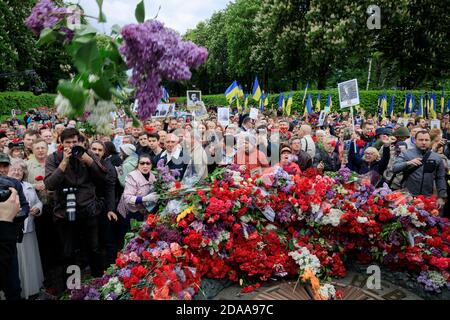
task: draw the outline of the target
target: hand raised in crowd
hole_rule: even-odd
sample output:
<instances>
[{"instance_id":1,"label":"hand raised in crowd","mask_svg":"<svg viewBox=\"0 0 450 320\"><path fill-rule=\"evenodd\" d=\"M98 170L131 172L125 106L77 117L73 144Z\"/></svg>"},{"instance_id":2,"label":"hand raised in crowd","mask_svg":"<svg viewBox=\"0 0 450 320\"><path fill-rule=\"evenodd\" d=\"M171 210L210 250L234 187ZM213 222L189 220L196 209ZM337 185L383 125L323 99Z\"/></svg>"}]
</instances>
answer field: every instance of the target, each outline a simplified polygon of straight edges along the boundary
<instances>
[{"instance_id":1,"label":"hand raised in crowd","mask_svg":"<svg viewBox=\"0 0 450 320\"><path fill-rule=\"evenodd\" d=\"M109 221L113 221L111 220L117 221L118 219L117 215L114 212L110 211L107 213L107 217Z\"/></svg>"},{"instance_id":2,"label":"hand raised in crowd","mask_svg":"<svg viewBox=\"0 0 450 320\"><path fill-rule=\"evenodd\" d=\"M324 165L323 161L322 161L318 164L317 169L323 171L324 167Z\"/></svg>"},{"instance_id":3,"label":"hand raised in crowd","mask_svg":"<svg viewBox=\"0 0 450 320\"><path fill-rule=\"evenodd\" d=\"M385 135L381 135L381 140L384 146L389 146L391 143L389 136Z\"/></svg>"},{"instance_id":4,"label":"hand raised in crowd","mask_svg":"<svg viewBox=\"0 0 450 320\"><path fill-rule=\"evenodd\" d=\"M80 161L88 165L91 165L92 164L94 160L85 152L84 152L81 157L78 158Z\"/></svg>"},{"instance_id":5,"label":"hand raised in crowd","mask_svg":"<svg viewBox=\"0 0 450 320\"><path fill-rule=\"evenodd\" d=\"M0 221L3 221L12 222L16 216L20 209L19 199L17 191L13 188L8 188L11 192L11 194L9 198L5 201L4 202L0 202Z\"/></svg>"},{"instance_id":6,"label":"hand raised in crowd","mask_svg":"<svg viewBox=\"0 0 450 320\"><path fill-rule=\"evenodd\" d=\"M439 210L443 208L445 206L446 200L442 198L438 198L437 203L437 207Z\"/></svg>"},{"instance_id":7,"label":"hand raised in crowd","mask_svg":"<svg viewBox=\"0 0 450 320\"><path fill-rule=\"evenodd\" d=\"M40 209L36 207L32 207L34 208L31 208L29 213L31 214L29 215L35 216L39 216L40 214Z\"/></svg>"},{"instance_id":8,"label":"hand raised in crowd","mask_svg":"<svg viewBox=\"0 0 450 320\"><path fill-rule=\"evenodd\" d=\"M408 165L411 166L418 166L422 165L422 159L420 158L416 158L414 159L413 159L407 162Z\"/></svg>"},{"instance_id":9,"label":"hand raised in crowd","mask_svg":"<svg viewBox=\"0 0 450 320\"><path fill-rule=\"evenodd\" d=\"M68 162L70 158L72 155L72 149L70 147L66 147L64 148L63 157L63 161Z\"/></svg>"}]
</instances>

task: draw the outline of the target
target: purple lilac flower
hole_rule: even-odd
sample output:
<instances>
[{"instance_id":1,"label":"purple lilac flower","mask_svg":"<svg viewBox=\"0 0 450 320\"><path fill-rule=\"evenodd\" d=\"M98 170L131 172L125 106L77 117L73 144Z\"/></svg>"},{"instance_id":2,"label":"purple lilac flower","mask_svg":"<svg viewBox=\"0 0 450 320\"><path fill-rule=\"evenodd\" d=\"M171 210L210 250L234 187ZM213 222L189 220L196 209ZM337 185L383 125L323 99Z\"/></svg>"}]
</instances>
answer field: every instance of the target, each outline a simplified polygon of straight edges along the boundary
<instances>
[{"instance_id":1,"label":"purple lilac flower","mask_svg":"<svg viewBox=\"0 0 450 320\"><path fill-rule=\"evenodd\" d=\"M164 241L168 243L177 242L177 243L181 243L182 239L180 232L176 229L170 229L165 225L158 225L155 230L158 234L158 239Z\"/></svg>"},{"instance_id":2,"label":"purple lilac flower","mask_svg":"<svg viewBox=\"0 0 450 320\"><path fill-rule=\"evenodd\" d=\"M115 292L111 292L110 294L109 292L109 298L112 300L117 300L118 296Z\"/></svg>"},{"instance_id":3,"label":"purple lilac flower","mask_svg":"<svg viewBox=\"0 0 450 320\"><path fill-rule=\"evenodd\" d=\"M129 269L125 269L127 268L119 270L118 275L120 277L130 277L131 275L131 270Z\"/></svg>"},{"instance_id":4,"label":"purple lilac flower","mask_svg":"<svg viewBox=\"0 0 450 320\"><path fill-rule=\"evenodd\" d=\"M412 220L411 218L406 216L403 216L399 218L399 221L402 226L403 229L407 229L409 225L410 225Z\"/></svg>"},{"instance_id":5,"label":"purple lilac flower","mask_svg":"<svg viewBox=\"0 0 450 320\"><path fill-rule=\"evenodd\" d=\"M293 212L293 208L291 204L288 203L287 202L279 212L277 212L276 218L282 223L290 222Z\"/></svg>"},{"instance_id":6,"label":"purple lilac flower","mask_svg":"<svg viewBox=\"0 0 450 320\"><path fill-rule=\"evenodd\" d=\"M148 119L156 109L158 103L163 94L160 84L162 80L173 80L178 81L189 80L192 74L189 68L196 68L206 61L208 53L205 48L197 47L194 43L182 41L181 37L174 31L166 27L160 22L156 20L149 20L142 24L131 24L123 27L121 32L124 42L119 51L126 57L126 63L134 71L130 81L136 88L136 98L139 103L139 108L138 112L141 119Z\"/></svg>"},{"instance_id":7,"label":"purple lilac flower","mask_svg":"<svg viewBox=\"0 0 450 320\"><path fill-rule=\"evenodd\" d=\"M51 0L41 0L34 6L30 15L25 22L26 26L36 35L40 35L41 31L46 28L52 28L61 21L64 17L68 17L68 19L73 20L74 13L70 12L65 8L57 8ZM71 41L74 35L74 32L66 27L61 27L60 31L66 34L66 40Z\"/></svg>"},{"instance_id":8,"label":"purple lilac flower","mask_svg":"<svg viewBox=\"0 0 450 320\"><path fill-rule=\"evenodd\" d=\"M186 280L186 276L183 270L178 266L174 269L174 271L178 278L180 282L184 283Z\"/></svg>"},{"instance_id":9,"label":"purple lilac flower","mask_svg":"<svg viewBox=\"0 0 450 320\"><path fill-rule=\"evenodd\" d=\"M96 289L91 287L89 290L88 294L85 296L84 300L100 300L100 294Z\"/></svg>"}]
</instances>

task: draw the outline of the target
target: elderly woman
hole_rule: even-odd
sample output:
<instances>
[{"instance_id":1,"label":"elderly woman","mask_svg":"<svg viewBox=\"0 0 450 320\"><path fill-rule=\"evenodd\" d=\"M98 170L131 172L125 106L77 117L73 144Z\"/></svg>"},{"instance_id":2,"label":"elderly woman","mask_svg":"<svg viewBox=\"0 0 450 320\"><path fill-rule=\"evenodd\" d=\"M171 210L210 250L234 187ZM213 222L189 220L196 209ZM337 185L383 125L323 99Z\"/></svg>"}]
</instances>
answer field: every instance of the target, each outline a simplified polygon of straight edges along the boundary
<instances>
[{"instance_id":1,"label":"elderly woman","mask_svg":"<svg viewBox=\"0 0 450 320\"><path fill-rule=\"evenodd\" d=\"M388 165L390 158L390 140L388 136L384 136L382 139L383 143L382 155L379 161L380 155L377 149L373 147L370 147L365 150L362 159L355 161L356 166L355 171L359 174L365 174L371 172L375 172L381 176L382 176Z\"/></svg>"},{"instance_id":2,"label":"elderly woman","mask_svg":"<svg viewBox=\"0 0 450 320\"><path fill-rule=\"evenodd\" d=\"M130 172L125 179L125 188L118 207L118 211L125 219L125 223L126 231L130 230L130 223L131 219L135 219L139 221L143 221L147 211L143 204L147 202L155 202L160 198L156 192L152 192L154 189L153 185L156 179L152 172L151 173L152 164L150 156L145 154L141 154L138 159L136 169Z\"/></svg>"},{"instance_id":3,"label":"elderly woman","mask_svg":"<svg viewBox=\"0 0 450 320\"><path fill-rule=\"evenodd\" d=\"M331 171L335 172L339 170L341 166L341 163L339 159L339 155L336 149L336 140L331 137L326 137L322 139L323 147L316 149L316 153L314 158L313 165L316 168L321 171Z\"/></svg>"},{"instance_id":4,"label":"elderly woman","mask_svg":"<svg viewBox=\"0 0 450 320\"><path fill-rule=\"evenodd\" d=\"M9 143L8 148L9 155L11 159L25 159L25 148L22 141L18 143Z\"/></svg>"},{"instance_id":5,"label":"elderly woman","mask_svg":"<svg viewBox=\"0 0 450 320\"><path fill-rule=\"evenodd\" d=\"M25 196L31 208L27 219L25 220L23 230L24 235L22 243L17 244L19 271L19 276L21 281L22 291L22 297L26 299L31 296L38 294L43 284L44 278L37 239L34 226L34 218L42 214L42 203L39 199L33 186L29 183L25 181L28 175L27 166L24 160L17 159L12 161L9 171L8 176L16 179L21 182Z\"/></svg>"},{"instance_id":6,"label":"elderly woman","mask_svg":"<svg viewBox=\"0 0 450 320\"><path fill-rule=\"evenodd\" d=\"M257 149L257 141L256 137L252 133L244 132L239 135L238 145L238 149L237 153L235 157L235 164L240 165L240 170L248 173L252 173L252 171L265 167L269 167L269 163L266 157L262 152Z\"/></svg>"}]
</instances>

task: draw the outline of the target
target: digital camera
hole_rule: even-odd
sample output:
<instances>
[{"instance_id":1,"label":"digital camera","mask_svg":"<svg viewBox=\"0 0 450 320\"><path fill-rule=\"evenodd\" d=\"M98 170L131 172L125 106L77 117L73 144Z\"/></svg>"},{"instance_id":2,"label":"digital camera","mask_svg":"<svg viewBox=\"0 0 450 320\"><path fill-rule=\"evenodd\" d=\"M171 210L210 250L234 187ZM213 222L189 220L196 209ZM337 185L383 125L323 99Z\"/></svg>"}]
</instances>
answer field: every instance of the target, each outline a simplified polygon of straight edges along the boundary
<instances>
[{"instance_id":1,"label":"digital camera","mask_svg":"<svg viewBox=\"0 0 450 320\"><path fill-rule=\"evenodd\" d=\"M86 150L81 146L76 145L78 146L73 146L71 151L72 155L72 156L77 158L81 156L85 153Z\"/></svg>"},{"instance_id":2,"label":"digital camera","mask_svg":"<svg viewBox=\"0 0 450 320\"><path fill-rule=\"evenodd\" d=\"M65 195L66 193L66 219L70 222L74 222L76 219L76 196L75 194L78 188L70 187L69 188L65 188L62 190Z\"/></svg>"}]
</instances>

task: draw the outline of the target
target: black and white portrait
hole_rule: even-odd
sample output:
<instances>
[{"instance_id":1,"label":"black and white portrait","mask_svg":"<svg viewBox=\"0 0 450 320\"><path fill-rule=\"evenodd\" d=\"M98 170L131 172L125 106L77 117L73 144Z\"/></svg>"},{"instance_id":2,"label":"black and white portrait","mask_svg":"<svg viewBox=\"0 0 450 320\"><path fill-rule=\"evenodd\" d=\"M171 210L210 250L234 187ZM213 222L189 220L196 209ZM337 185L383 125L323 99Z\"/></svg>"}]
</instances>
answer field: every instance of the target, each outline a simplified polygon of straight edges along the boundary
<instances>
[{"instance_id":1,"label":"black and white portrait","mask_svg":"<svg viewBox=\"0 0 450 320\"><path fill-rule=\"evenodd\" d=\"M355 79L340 83L338 85L339 99L340 103L340 107L343 108L354 106L359 104L359 94L358 90L357 79Z\"/></svg>"},{"instance_id":2,"label":"black and white portrait","mask_svg":"<svg viewBox=\"0 0 450 320\"><path fill-rule=\"evenodd\" d=\"M187 91L187 106L191 106L196 104L197 103L201 101L201 91Z\"/></svg>"}]
</instances>

